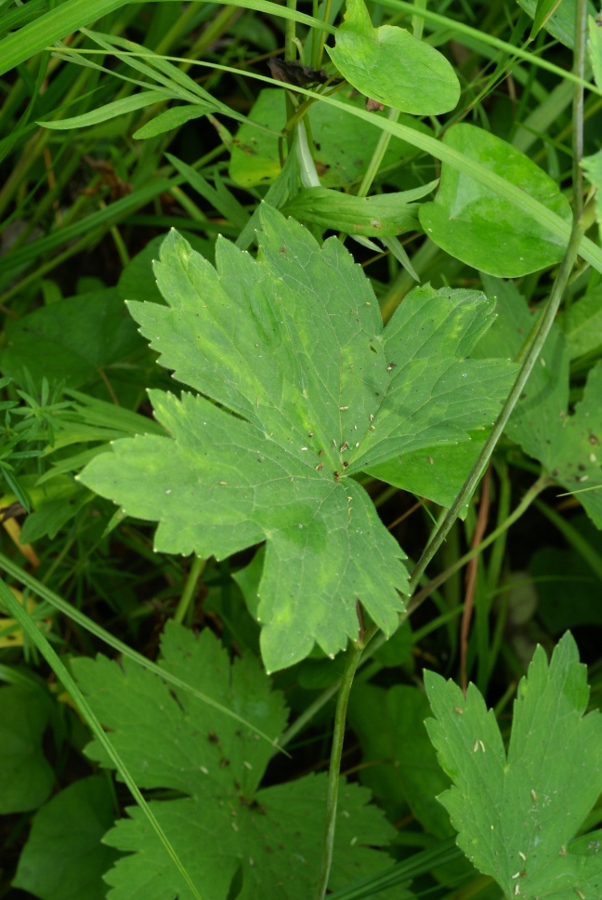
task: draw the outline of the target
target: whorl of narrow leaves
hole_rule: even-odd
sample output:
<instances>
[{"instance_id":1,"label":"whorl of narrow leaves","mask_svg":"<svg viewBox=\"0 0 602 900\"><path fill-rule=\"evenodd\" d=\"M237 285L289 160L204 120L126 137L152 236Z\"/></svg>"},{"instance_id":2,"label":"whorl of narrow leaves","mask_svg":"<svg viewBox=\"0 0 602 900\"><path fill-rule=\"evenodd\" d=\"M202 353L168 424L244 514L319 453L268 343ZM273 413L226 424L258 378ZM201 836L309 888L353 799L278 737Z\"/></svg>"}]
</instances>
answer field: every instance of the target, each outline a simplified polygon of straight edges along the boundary
<instances>
[{"instance_id":1,"label":"whorl of narrow leaves","mask_svg":"<svg viewBox=\"0 0 602 900\"><path fill-rule=\"evenodd\" d=\"M459 833L457 842L477 868L496 879L506 897L539 900L597 900L602 894L602 855L599 851L602 832L598 831L573 840L602 791L602 717L597 709L584 717L589 695L585 666L579 664L577 646L568 632L556 646L549 666L543 648L537 648L527 676L520 682L514 708L513 726L507 756L493 711L488 710L476 686L470 684L466 699L457 685L431 672L425 672L425 684L435 718L425 723L441 764L455 785L439 797Z\"/></svg>"},{"instance_id":2,"label":"whorl of narrow leaves","mask_svg":"<svg viewBox=\"0 0 602 900\"><path fill-rule=\"evenodd\" d=\"M221 558L265 540L268 548L259 592L263 658L269 671L285 667L307 656L316 641L327 654L335 654L358 634L357 601L388 635L396 627L408 584L403 552L379 520L369 496L351 476L388 459L424 447L470 439L467 432L491 424L511 381L514 366L501 360L466 360L466 354L492 321L494 303L478 292L421 287L408 295L385 329L370 283L339 241L331 237L321 248L305 228L264 205L258 261L221 238L217 244L215 269L172 230L163 245L156 271L158 286L169 305L130 302L130 310L165 366L174 370L174 377L204 396L150 393L156 417L172 437L146 436L115 442L114 453L99 456L83 471L81 482L121 505L128 514L159 522L154 546L161 551Z\"/></svg>"}]
</instances>

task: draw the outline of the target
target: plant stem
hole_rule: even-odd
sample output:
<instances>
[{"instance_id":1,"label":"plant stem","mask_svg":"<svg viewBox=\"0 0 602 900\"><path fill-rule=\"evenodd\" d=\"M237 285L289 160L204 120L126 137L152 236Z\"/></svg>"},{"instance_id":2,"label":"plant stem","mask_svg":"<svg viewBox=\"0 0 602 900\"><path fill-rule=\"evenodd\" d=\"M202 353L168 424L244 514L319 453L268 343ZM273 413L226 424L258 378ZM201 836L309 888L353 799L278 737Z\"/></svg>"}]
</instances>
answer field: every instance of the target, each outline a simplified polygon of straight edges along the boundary
<instances>
[{"instance_id":1,"label":"plant stem","mask_svg":"<svg viewBox=\"0 0 602 900\"><path fill-rule=\"evenodd\" d=\"M336 707L333 737L328 778L326 823L322 863L316 896L316 900L323 900L327 889L333 854L340 768L345 729L347 707L354 676L365 646L354 642L347 652L345 667L341 678Z\"/></svg>"},{"instance_id":2,"label":"plant stem","mask_svg":"<svg viewBox=\"0 0 602 900\"><path fill-rule=\"evenodd\" d=\"M512 514L480 543L458 559L444 571L434 578L420 591L413 596L407 610L407 616L411 615L420 604L441 584L445 582L448 578L495 541L515 522L519 519L542 491L554 483L554 479L545 475L539 478L527 492Z\"/></svg>"},{"instance_id":3,"label":"plant stem","mask_svg":"<svg viewBox=\"0 0 602 900\"><path fill-rule=\"evenodd\" d=\"M576 259L581 241L590 223L590 215L585 215L574 220L571 236L546 306L542 314L535 334L526 354L517 378L489 435L467 479L437 532L424 551L411 574L410 585L414 585L442 544L463 507L472 495L483 473L517 403L551 329Z\"/></svg>"},{"instance_id":4,"label":"plant stem","mask_svg":"<svg viewBox=\"0 0 602 900\"><path fill-rule=\"evenodd\" d=\"M469 500L485 469L500 437L520 396L551 329L571 273L578 256L579 246L587 230L593 222L593 208L583 208L582 178L580 164L582 151L583 113L583 87L579 81L575 86L573 118L574 191L573 204L573 224L568 244L548 300L513 387L471 472L438 531L426 548L411 574L410 583L414 585L443 542L465 503ZM577 0L576 7L575 47L573 72L582 83L585 64L585 33L587 22L587 0Z\"/></svg>"},{"instance_id":5,"label":"plant stem","mask_svg":"<svg viewBox=\"0 0 602 900\"><path fill-rule=\"evenodd\" d=\"M186 616L187 611L196 589L198 581L202 574L206 565L206 560L197 556L195 556L183 591L173 618L176 623L181 624Z\"/></svg>"}]
</instances>

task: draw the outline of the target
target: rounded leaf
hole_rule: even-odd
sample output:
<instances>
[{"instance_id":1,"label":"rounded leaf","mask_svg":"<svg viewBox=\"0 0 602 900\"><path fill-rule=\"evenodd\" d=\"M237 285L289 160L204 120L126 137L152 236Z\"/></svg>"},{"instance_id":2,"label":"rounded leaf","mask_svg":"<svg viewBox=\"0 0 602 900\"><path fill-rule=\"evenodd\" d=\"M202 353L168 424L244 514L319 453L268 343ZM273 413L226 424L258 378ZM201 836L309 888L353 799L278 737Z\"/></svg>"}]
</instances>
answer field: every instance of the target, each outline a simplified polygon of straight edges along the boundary
<instances>
[{"instance_id":1,"label":"rounded leaf","mask_svg":"<svg viewBox=\"0 0 602 900\"><path fill-rule=\"evenodd\" d=\"M422 204L419 211L420 221L426 233L437 245L456 258L486 273L507 278L519 277L557 263L562 259L566 247L561 238L533 220L530 215L468 176L443 163L439 191L434 202ZM520 188L567 222L571 220L570 206L552 179L525 155L503 140L477 127L462 123L449 129L444 138L446 144Z\"/></svg>"},{"instance_id":2,"label":"rounded leaf","mask_svg":"<svg viewBox=\"0 0 602 900\"><path fill-rule=\"evenodd\" d=\"M428 44L415 38L406 30L395 26L385 25L375 29L371 24L363 0L348 0L345 22L337 31L335 48L328 48L330 57L344 78L364 95L385 105L416 115L437 115L453 110L461 95L459 82L450 63L440 52Z\"/></svg>"}]
</instances>

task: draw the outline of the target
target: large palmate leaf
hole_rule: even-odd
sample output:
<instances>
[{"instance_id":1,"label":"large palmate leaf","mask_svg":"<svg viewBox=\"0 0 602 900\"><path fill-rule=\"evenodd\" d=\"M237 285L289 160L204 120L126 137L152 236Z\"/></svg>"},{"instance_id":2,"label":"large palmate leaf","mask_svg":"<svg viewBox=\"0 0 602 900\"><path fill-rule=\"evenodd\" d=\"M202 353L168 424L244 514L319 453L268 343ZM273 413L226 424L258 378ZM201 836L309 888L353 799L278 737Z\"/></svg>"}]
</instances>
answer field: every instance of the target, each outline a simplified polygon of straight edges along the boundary
<instances>
[{"instance_id":1,"label":"large palmate leaf","mask_svg":"<svg viewBox=\"0 0 602 900\"><path fill-rule=\"evenodd\" d=\"M284 667L306 657L316 641L327 654L334 654L358 633L356 602L360 601L374 621L389 635L396 626L407 584L402 550L382 525L366 492L350 477L392 457L424 447L469 440L468 432L492 423L515 370L509 362L465 359L473 344L492 322L494 303L478 292L422 287L411 292L384 329L371 285L340 242L333 238L320 247L305 228L265 206L258 262L223 239L217 243L216 270L173 231L165 241L156 273L159 287L169 305L130 303L130 309L164 365L174 370L174 376L210 398L150 392L156 417L173 438L146 436L114 443L114 453L95 458L80 477L84 484L119 503L131 515L160 522L154 546L164 552L223 557L267 539L258 615L262 625L262 653L268 670Z\"/></svg>"},{"instance_id":2,"label":"large palmate leaf","mask_svg":"<svg viewBox=\"0 0 602 900\"><path fill-rule=\"evenodd\" d=\"M524 900L572 900L576 897L588 900L602 896L602 856L598 853L602 832L592 832L570 844L602 790L602 718L597 710L584 717L589 695L585 666L579 664L577 646L569 633L558 643L549 666L543 649L538 647L526 677L519 684L510 743L507 755L493 711L488 711L478 689L470 684L466 698L458 686L431 672L425 672L425 683L435 718L426 722L428 732L438 752L439 761L455 785L439 797L458 832L458 844L481 871L494 877L508 898L518 896Z\"/></svg>"},{"instance_id":3,"label":"large palmate leaf","mask_svg":"<svg viewBox=\"0 0 602 900\"><path fill-rule=\"evenodd\" d=\"M569 350L560 329L554 325L506 428L506 433L521 446L526 453L538 459L555 478L570 491L580 491L576 495L598 528L602 528L602 378L602 364L595 365L589 373L582 401L576 404L574 413L569 415ZM498 317L491 331L481 339L474 354L488 357L496 353L504 357L517 357L534 324L534 316L529 310L526 302L512 283L483 276L484 285L490 294L498 297Z\"/></svg>"},{"instance_id":4,"label":"large palmate leaf","mask_svg":"<svg viewBox=\"0 0 602 900\"><path fill-rule=\"evenodd\" d=\"M321 857L325 814L326 776L309 776L261 790L259 786L273 750L271 744L223 713L188 693L166 685L155 675L125 660L122 667L100 655L96 661L81 658L73 663L75 674L99 719L110 730L113 743L142 789L169 789L171 797L151 802L152 809L202 896L208 900L254 900L259 897L304 900L315 895ZM251 654L230 664L228 653L208 628L197 637L170 621L162 637L162 667L276 739L280 736L288 715L280 693L272 691L270 681ZM103 838L105 843L126 853L106 875L110 900L127 900L134 897L154 900L191 900L190 890L174 870L160 841L135 807ZM388 857L372 848L386 845L396 833L374 805L368 805L370 793L359 786L342 784L337 819L337 837L330 885L333 889L387 867ZM109 765L103 749L95 741L86 750L93 759ZM237 878L239 890L231 889L232 879Z\"/></svg>"}]
</instances>

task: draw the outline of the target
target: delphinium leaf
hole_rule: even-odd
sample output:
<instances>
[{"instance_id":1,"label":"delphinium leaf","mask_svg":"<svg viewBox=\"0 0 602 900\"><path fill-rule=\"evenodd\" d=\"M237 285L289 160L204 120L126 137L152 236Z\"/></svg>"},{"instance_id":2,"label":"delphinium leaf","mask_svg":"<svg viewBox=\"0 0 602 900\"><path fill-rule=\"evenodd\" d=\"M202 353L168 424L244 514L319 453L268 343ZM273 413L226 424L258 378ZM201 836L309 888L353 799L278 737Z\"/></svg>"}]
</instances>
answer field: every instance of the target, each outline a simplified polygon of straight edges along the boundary
<instances>
[{"instance_id":1,"label":"delphinium leaf","mask_svg":"<svg viewBox=\"0 0 602 900\"><path fill-rule=\"evenodd\" d=\"M121 666L99 655L96 660L80 659L72 662L79 684L141 788L163 792L163 799L151 799L152 809L205 900L227 900L234 877L241 882L238 900L255 900L259 897L305 900L314 895L321 857L325 814L326 775L312 775L261 790L259 786L274 749L267 741L218 710L124 659ZM280 737L288 715L280 692L271 691L270 680L251 654L231 663L227 652L208 628L198 637L171 621L163 634L161 666L276 739ZM191 893L172 866L159 840L135 807L103 838L105 843L126 853L106 875L110 900L144 897L148 900L189 900ZM364 788L342 783L337 818L337 841L330 885L335 889L388 866L388 857L374 848L386 845L395 834ZM109 762L97 741L87 747L87 754L105 766Z\"/></svg>"},{"instance_id":2,"label":"delphinium leaf","mask_svg":"<svg viewBox=\"0 0 602 900\"><path fill-rule=\"evenodd\" d=\"M308 655L316 642L331 656L358 634L357 601L388 635L396 628L408 582L403 551L380 522L369 496L353 477L378 463L420 448L469 440L469 432L492 424L516 368L506 361L465 359L472 346L493 321L495 304L478 291L435 290L428 285L411 292L384 329L371 284L338 239L328 239L321 248L305 228L264 205L258 261L225 240L218 240L215 269L174 232L167 237L155 269L159 288L169 305L130 302L130 310L165 367L204 396L150 392L156 418L172 437L143 436L114 443L114 453L97 457L81 474L82 483L120 504L129 515L160 522L154 542L158 551L221 558L266 540L266 561L259 591L262 657L269 671L293 664Z\"/></svg>"},{"instance_id":3,"label":"delphinium leaf","mask_svg":"<svg viewBox=\"0 0 602 900\"><path fill-rule=\"evenodd\" d=\"M488 711L479 690L471 683L466 699L457 685L432 672L425 672L425 684L435 718L425 722L441 764L455 785L439 797L459 833L456 841L476 867L496 880L508 898L520 897L524 900L596 900L602 893L602 854L598 854L601 832L593 832L571 843L602 791L602 718L597 710L584 716L589 696L585 666L580 664L576 644L568 632L556 647L549 665L544 650L538 646L526 677L519 684L509 748L507 755L493 711Z\"/></svg>"}]
</instances>

